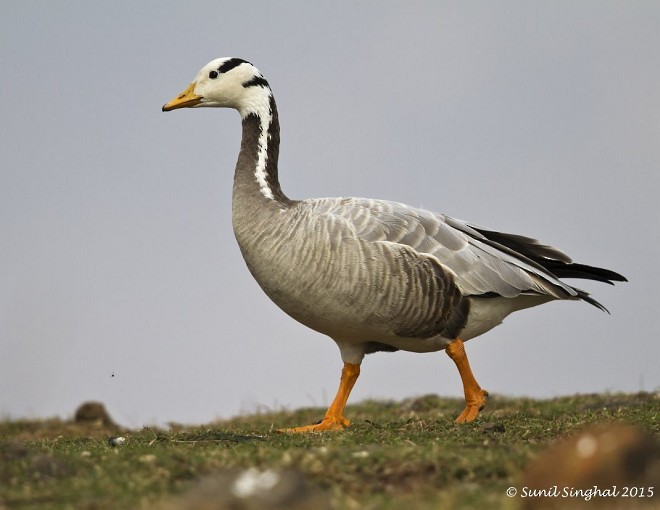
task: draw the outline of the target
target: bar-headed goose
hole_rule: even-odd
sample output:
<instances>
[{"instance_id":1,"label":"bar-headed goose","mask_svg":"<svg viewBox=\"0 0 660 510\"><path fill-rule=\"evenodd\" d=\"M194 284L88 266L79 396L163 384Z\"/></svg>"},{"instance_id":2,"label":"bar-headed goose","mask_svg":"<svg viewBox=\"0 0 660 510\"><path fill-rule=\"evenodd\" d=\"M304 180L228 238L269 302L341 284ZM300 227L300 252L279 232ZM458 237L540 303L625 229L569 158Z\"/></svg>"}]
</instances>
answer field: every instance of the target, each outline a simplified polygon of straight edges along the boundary
<instances>
[{"instance_id":1,"label":"bar-headed goose","mask_svg":"<svg viewBox=\"0 0 660 510\"><path fill-rule=\"evenodd\" d=\"M573 263L565 253L526 237L488 230L444 215L398 203L361 198L289 199L282 191L278 177L279 125L276 104L268 81L250 62L237 58L219 58L205 65L184 92L162 107L164 112L185 107L224 107L237 109L242 119L242 140L234 177L232 208L233 229L247 266L266 294L285 312L303 324L332 338L338 346L344 363L338 392L321 423L287 430L294 432L337 430L350 425L343 412L350 392L357 379L365 353L401 350L423 352L445 350L456 365L463 382L466 405L456 422L472 422L486 403L487 392L480 387L472 373L462 344L500 324L509 313L558 299L582 300L604 310L603 306L581 290L559 280L563 277L592 279L608 283L627 280L610 270Z\"/></svg>"}]
</instances>

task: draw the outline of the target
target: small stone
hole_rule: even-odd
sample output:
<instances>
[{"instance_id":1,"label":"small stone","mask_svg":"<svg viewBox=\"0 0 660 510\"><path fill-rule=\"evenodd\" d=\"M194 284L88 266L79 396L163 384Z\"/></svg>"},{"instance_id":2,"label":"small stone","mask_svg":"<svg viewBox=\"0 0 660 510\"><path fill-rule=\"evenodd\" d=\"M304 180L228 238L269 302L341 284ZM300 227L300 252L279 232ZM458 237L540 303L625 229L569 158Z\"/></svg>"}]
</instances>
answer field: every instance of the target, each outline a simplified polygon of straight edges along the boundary
<instances>
[{"instance_id":1,"label":"small stone","mask_svg":"<svg viewBox=\"0 0 660 510\"><path fill-rule=\"evenodd\" d=\"M91 402L86 402L80 405L76 411L74 421L78 423L96 423L108 426L113 426L115 425L113 421L102 403L90 401Z\"/></svg>"},{"instance_id":2,"label":"small stone","mask_svg":"<svg viewBox=\"0 0 660 510\"><path fill-rule=\"evenodd\" d=\"M126 438L124 437L119 436L117 437L110 437L108 440L108 444L112 447L116 447L121 446L126 443Z\"/></svg>"},{"instance_id":3,"label":"small stone","mask_svg":"<svg viewBox=\"0 0 660 510\"><path fill-rule=\"evenodd\" d=\"M615 423L609 423L589 426L567 438L556 441L527 466L523 478L522 484L530 489L541 489L555 486L560 487L588 488L593 487L605 488L614 486L641 487L657 486L660 476L660 442L653 436L634 426ZM565 508L566 501L561 498L530 498L524 501L523 509L545 510ZM597 508L627 508L619 498L598 498ZM571 508L593 509L595 501L586 501L582 499L573 499ZM647 508L646 504L651 505L651 499L639 499L639 508Z\"/></svg>"},{"instance_id":4,"label":"small stone","mask_svg":"<svg viewBox=\"0 0 660 510\"><path fill-rule=\"evenodd\" d=\"M369 457L369 452L367 451L356 451L351 454L352 457L357 458L364 458Z\"/></svg>"},{"instance_id":5,"label":"small stone","mask_svg":"<svg viewBox=\"0 0 660 510\"><path fill-rule=\"evenodd\" d=\"M269 469L262 472L255 468L250 468L239 475L234 481L232 485L232 493L239 498L248 498L256 495L260 493L269 491L280 482L280 477L279 473Z\"/></svg>"},{"instance_id":6,"label":"small stone","mask_svg":"<svg viewBox=\"0 0 660 510\"><path fill-rule=\"evenodd\" d=\"M183 495L166 502L157 510L322 510L331 510L329 493L310 484L304 475L298 471L250 468L243 471L212 474L202 479Z\"/></svg>"}]
</instances>

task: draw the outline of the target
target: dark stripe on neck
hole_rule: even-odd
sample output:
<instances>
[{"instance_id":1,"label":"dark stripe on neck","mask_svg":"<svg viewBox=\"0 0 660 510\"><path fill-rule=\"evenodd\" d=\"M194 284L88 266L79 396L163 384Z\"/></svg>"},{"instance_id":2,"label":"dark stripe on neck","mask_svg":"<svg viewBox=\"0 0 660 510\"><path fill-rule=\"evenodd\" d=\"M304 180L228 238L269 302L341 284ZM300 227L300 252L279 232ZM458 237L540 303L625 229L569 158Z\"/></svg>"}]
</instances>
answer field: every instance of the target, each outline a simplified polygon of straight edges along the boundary
<instances>
[{"instance_id":1,"label":"dark stripe on neck","mask_svg":"<svg viewBox=\"0 0 660 510\"><path fill-rule=\"evenodd\" d=\"M241 85L245 88L253 87L254 86L258 86L266 88L270 88L268 83L266 79L260 76L254 76L253 78L248 81L245 82Z\"/></svg>"},{"instance_id":2,"label":"dark stripe on neck","mask_svg":"<svg viewBox=\"0 0 660 510\"><path fill-rule=\"evenodd\" d=\"M282 191L279 183L278 168L280 136L279 116L272 92L269 98L269 103L271 118L270 122L267 128L268 135L267 140L268 145L267 150L266 169L266 180L270 189L272 192L276 201L283 203L290 201Z\"/></svg>"},{"instance_id":3,"label":"dark stripe on neck","mask_svg":"<svg viewBox=\"0 0 660 510\"><path fill-rule=\"evenodd\" d=\"M272 199L279 204L290 204L292 201L286 197L281 188L278 177L278 163L280 138L279 131L279 122L277 108L272 94L269 94L269 107L270 121L267 126L263 126L261 116L256 113L250 113L243 120L243 135L239 164L243 156L248 156L245 162L245 166L237 165L237 174L235 178L249 184L250 188L255 187L260 188L255 172L258 159L259 144L263 127L267 130L265 138L266 144L265 179L268 188L273 195ZM263 191L259 188L258 194L263 196ZM241 171L239 176L239 167Z\"/></svg>"},{"instance_id":4,"label":"dark stripe on neck","mask_svg":"<svg viewBox=\"0 0 660 510\"><path fill-rule=\"evenodd\" d=\"M222 64L218 69L218 73L225 73L238 66L244 63L250 63L245 60L238 58L231 58Z\"/></svg>"}]
</instances>

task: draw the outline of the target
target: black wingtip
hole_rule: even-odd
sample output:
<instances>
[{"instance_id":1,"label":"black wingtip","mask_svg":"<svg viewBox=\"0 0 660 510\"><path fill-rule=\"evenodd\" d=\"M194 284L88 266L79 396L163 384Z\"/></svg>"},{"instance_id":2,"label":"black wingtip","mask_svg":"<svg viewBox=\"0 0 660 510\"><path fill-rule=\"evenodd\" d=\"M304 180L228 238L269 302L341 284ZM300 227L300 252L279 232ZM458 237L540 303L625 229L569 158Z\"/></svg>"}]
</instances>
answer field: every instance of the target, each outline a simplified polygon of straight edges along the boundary
<instances>
[{"instance_id":1,"label":"black wingtip","mask_svg":"<svg viewBox=\"0 0 660 510\"><path fill-rule=\"evenodd\" d=\"M559 278L573 278L594 280L610 284L614 282L628 282L627 278L617 272L602 268L572 262L571 258L556 248L542 244L534 239L523 236L488 230L470 225L473 228L486 237L488 241L500 249L504 247L534 262L554 275Z\"/></svg>"},{"instance_id":2,"label":"black wingtip","mask_svg":"<svg viewBox=\"0 0 660 510\"><path fill-rule=\"evenodd\" d=\"M627 278L620 274L611 270L598 267L575 263L566 264L559 261L549 260L537 261L553 274L560 278L567 278L586 279L593 280L613 285L616 282L628 282Z\"/></svg>"},{"instance_id":3,"label":"black wingtip","mask_svg":"<svg viewBox=\"0 0 660 510\"><path fill-rule=\"evenodd\" d=\"M580 289L575 289L577 293L577 297L580 299L605 312L609 315L611 315L610 311L606 307L596 300L590 296L587 292Z\"/></svg>"}]
</instances>

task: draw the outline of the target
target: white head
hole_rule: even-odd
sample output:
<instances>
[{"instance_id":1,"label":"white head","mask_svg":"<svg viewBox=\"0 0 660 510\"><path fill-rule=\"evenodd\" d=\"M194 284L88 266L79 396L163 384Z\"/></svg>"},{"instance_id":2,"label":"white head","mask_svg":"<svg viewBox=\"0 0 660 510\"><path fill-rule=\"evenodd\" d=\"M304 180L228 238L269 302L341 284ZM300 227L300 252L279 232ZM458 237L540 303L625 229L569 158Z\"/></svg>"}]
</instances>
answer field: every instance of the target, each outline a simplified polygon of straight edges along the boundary
<instances>
[{"instance_id":1,"label":"white head","mask_svg":"<svg viewBox=\"0 0 660 510\"><path fill-rule=\"evenodd\" d=\"M224 107L237 109L243 118L252 113L259 115L268 111L271 94L269 85L257 68L247 61L237 58L219 58L210 62L201 69L187 89L171 101L162 107L162 111L169 111L180 108L191 107Z\"/></svg>"}]
</instances>

